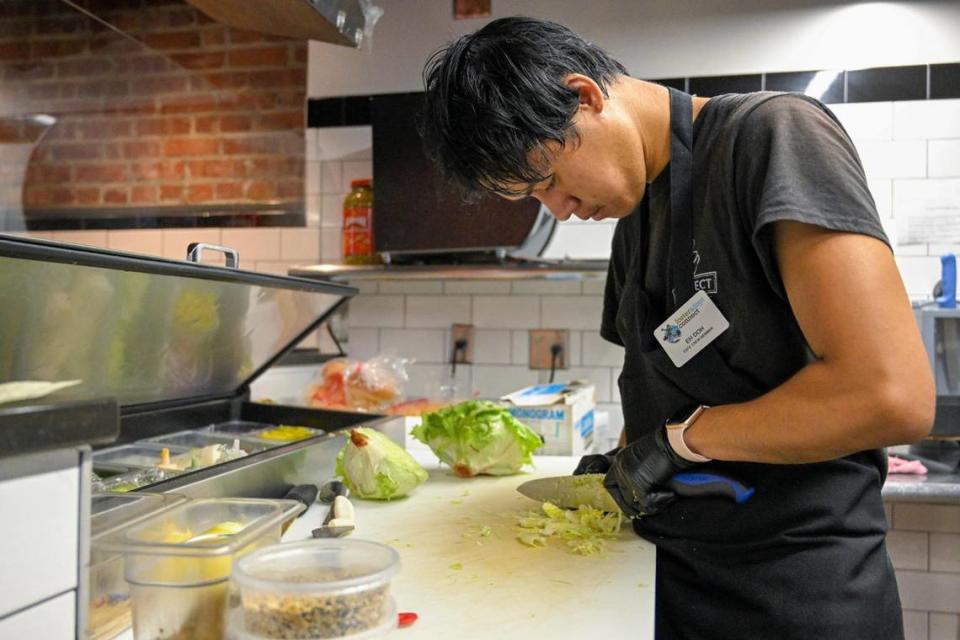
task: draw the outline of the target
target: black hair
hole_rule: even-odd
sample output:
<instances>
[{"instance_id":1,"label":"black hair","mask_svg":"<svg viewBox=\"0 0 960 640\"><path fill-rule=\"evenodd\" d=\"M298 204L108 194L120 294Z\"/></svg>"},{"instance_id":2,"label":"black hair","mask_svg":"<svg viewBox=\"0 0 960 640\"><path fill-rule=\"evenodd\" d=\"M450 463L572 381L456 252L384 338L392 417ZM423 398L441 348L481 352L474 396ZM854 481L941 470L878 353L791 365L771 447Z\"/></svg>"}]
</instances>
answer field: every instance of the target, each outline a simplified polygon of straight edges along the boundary
<instances>
[{"instance_id":1,"label":"black hair","mask_svg":"<svg viewBox=\"0 0 960 640\"><path fill-rule=\"evenodd\" d=\"M578 92L564 85L563 78L574 72L594 79L606 97L608 84L620 75L628 75L623 65L563 25L548 21L523 17L501 18L437 51L428 60L422 73L426 92L420 128L426 152L438 164L445 175L454 180L469 197L484 192L517 195L502 186L507 183L533 185L549 177L545 172L550 155L545 145L551 141L562 147L577 134L571 122L580 102Z\"/></svg>"}]
</instances>

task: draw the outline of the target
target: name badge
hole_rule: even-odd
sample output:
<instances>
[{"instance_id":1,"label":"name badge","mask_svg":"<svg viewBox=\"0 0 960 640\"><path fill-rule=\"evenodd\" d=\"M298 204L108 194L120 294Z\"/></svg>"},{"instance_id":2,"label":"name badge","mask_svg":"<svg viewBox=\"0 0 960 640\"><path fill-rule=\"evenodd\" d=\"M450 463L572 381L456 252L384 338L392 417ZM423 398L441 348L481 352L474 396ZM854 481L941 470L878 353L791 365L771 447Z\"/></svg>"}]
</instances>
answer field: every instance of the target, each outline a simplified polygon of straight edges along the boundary
<instances>
[{"instance_id":1,"label":"name badge","mask_svg":"<svg viewBox=\"0 0 960 640\"><path fill-rule=\"evenodd\" d=\"M677 368L681 367L706 347L729 327L729 323L705 291L701 290L696 293L680 308L655 330L655 337Z\"/></svg>"}]
</instances>

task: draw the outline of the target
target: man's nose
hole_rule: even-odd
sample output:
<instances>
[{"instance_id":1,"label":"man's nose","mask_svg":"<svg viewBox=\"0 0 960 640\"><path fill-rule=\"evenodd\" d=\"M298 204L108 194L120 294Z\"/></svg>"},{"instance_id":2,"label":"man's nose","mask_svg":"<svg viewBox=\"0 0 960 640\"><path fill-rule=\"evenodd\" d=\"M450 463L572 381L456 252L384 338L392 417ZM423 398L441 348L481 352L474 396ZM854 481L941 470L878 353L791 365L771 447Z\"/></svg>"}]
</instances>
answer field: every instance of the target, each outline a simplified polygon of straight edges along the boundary
<instances>
[{"instance_id":1,"label":"man's nose","mask_svg":"<svg viewBox=\"0 0 960 640\"><path fill-rule=\"evenodd\" d=\"M547 191L542 193L535 193L534 196L544 205L545 205L556 218L561 221L566 221L576 211L580 204L580 200L570 195L555 191Z\"/></svg>"}]
</instances>

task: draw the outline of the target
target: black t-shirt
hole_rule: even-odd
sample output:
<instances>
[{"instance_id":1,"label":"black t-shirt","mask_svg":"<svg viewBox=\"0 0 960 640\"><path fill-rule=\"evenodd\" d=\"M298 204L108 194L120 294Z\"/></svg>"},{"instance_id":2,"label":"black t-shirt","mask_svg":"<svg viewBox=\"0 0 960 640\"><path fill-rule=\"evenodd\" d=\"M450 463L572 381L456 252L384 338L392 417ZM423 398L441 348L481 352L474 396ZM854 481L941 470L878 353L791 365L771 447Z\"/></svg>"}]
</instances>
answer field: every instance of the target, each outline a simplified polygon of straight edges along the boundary
<instances>
[{"instance_id":1,"label":"black t-shirt","mask_svg":"<svg viewBox=\"0 0 960 640\"><path fill-rule=\"evenodd\" d=\"M854 147L834 115L820 102L799 94L761 92L715 96L704 105L694 123L693 192L695 250L690 255L695 288L706 290L731 325L714 343L732 372L747 379L761 393L777 387L814 358L790 308L775 260L771 222L793 220L836 230L865 234L887 242ZM633 214L619 221L615 232L605 294L601 336L627 349L621 381L621 394L648 399L635 407L625 406L625 414L643 411L642 419L624 415L628 440L632 440L697 404L724 404L749 398L711 396L711 390L682 390L655 370L641 354L660 349L651 329L666 319L670 200L669 167L648 188L646 196ZM636 323L623 316L625 311L636 316L636 309L620 309L624 286L639 279L647 300L648 321Z\"/></svg>"}]
</instances>

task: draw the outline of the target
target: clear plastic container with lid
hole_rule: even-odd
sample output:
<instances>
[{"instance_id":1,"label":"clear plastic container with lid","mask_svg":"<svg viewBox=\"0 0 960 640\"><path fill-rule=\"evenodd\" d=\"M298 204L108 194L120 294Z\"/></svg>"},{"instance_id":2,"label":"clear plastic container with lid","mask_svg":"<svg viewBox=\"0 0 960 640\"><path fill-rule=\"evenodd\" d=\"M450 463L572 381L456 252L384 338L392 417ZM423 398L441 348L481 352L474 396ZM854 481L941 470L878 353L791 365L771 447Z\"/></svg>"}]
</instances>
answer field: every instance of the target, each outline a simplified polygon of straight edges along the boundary
<instances>
[{"instance_id":1,"label":"clear plastic container with lid","mask_svg":"<svg viewBox=\"0 0 960 640\"><path fill-rule=\"evenodd\" d=\"M124 575L130 586L134 636L138 640L220 640L223 636L229 581L234 560L261 547L279 542L283 524L305 509L298 501L230 498L193 499L114 532L92 545L100 552L118 552L124 554Z\"/></svg>"},{"instance_id":2,"label":"clear plastic container with lid","mask_svg":"<svg viewBox=\"0 0 960 640\"><path fill-rule=\"evenodd\" d=\"M254 439L238 436L199 431L188 430L151 438L145 442L160 444L165 447L171 446L193 448L201 448L213 444L220 444L230 448L236 440L240 449L248 455L268 449L269 445Z\"/></svg>"},{"instance_id":3,"label":"clear plastic container with lid","mask_svg":"<svg viewBox=\"0 0 960 640\"><path fill-rule=\"evenodd\" d=\"M121 465L131 468L151 468L160 463L161 455L164 445L145 443L136 443L101 450L94 453L93 462L95 467L101 464L110 465ZM167 446L171 455L188 451L188 447Z\"/></svg>"},{"instance_id":4,"label":"clear plastic container with lid","mask_svg":"<svg viewBox=\"0 0 960 640\"><path fill-rule=\"evenodd\" d=\"M391 581L399 570L399 556L393 548L375 542L353 539L327 539L284 544L262 549L240 560L234 570L232 580L240 595L238 608L230 614L228 635L237 640L264 638L310 640L324 638L369 638L385 634L396 626L396 608L390 593Z\"/></svg>"},{"instance_id":5,"label":"clear plastic container with lid","mask_svg":"<svg viewBox=\"0 0 960 640\"><path fill-rule=\"evenodd\" d=\"M93 494L91 502L91 551L89 567L89 593L86 637L91 640L111 638L131 626L130 588L124 578L123 553L100 551L96 544L99 540L117 530L173 507L185 501L185 497L178 494L137 493L133 494Z\"/></svg>"},{"instance_id":6,"label":"clear plastic container with lid","mask_svg":"<svg viewBox=\"0 0 960 640\"><path fill-rule=\"evenodd\" d=\"M95 492L112 493L120 494L137 490L143 487L149 486L180 474L181 471L152 468L136 469L120 475L116 475L108 478L94 481L92 487Z\"/></svg>"}]
</instances>

